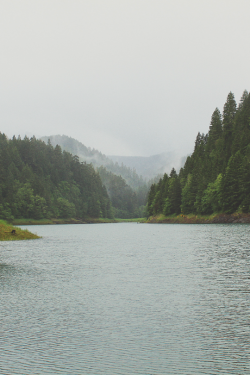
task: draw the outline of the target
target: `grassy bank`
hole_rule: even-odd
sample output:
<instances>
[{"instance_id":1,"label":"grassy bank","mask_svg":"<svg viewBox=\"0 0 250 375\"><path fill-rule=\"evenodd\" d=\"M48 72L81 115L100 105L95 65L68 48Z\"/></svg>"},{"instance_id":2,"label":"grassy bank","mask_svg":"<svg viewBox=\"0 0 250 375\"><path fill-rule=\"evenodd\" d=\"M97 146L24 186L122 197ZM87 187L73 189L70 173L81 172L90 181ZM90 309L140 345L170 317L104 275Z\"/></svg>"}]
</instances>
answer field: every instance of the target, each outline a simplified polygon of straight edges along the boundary
<instances>
[{"instance_id":1,"label":"grassy bank","mask_svg":"<svg viewBox=\"0 0 250 375\"><path fill-rule=\"evenodd\" d=\"M21 240L36 239L41 238L35 234L32 233L27 230L22 230L21 228L15 227L10 224L9 224L2 220L0 220L0 241L10 241Z\"/></svg>"},{"instance_id":2,"label":"grassy bank","mask_svg":"<svg viewBox=\"0 0 250 375\"><path fill-rule=\"evenodd\" d=\"M245 214L236 212L237 213L230 214L220 213L216 213L209 215L196 215L192 214L186 215L181 214L177 215L164 216L163 214L158 215L149 217L146 222L149 223L157 223L174 224L172 223L181 224L212 224L219 223L217 224L224 223L250 223L250 213Z\"/></svg>"},{"instance_id":3,"label":"grassy bank","mask_svg":"<svg viewBox=\"0 0 250 375\"><path fill-rule=\"evenodd\" d=\"M145 223L147 219L145 218L136 218L124 219L116 218L115 221L118 222L134 222L141 223Z\"/></svg>"}]
</instances>

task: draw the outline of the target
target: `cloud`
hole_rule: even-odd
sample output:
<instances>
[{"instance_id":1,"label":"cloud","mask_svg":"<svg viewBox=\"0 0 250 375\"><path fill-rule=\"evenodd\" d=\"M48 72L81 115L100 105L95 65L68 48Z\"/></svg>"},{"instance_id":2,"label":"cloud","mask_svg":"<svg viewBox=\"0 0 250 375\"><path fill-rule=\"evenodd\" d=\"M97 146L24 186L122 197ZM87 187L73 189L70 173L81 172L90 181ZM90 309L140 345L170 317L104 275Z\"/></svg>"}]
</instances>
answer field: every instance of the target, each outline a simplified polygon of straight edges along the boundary
<instances>
[{"instance_id":1,"label":"cloud","mask_svg":"<svg viewBox=\"0 0 250 375\"><path fill-rule=\"evenodd\" d=\"M10 0L1 4L0 25L1 59L0 66L2 74L0 80L1 130L9 135L27 133L39 135L66 134L76 138L87 146L94 147L108 154L149 155L181 148L185 154L192 150L196 133L207 132L213 110L218 106L222 108L229 90L233 91L238 101L243 91L249 88L249 78L247 74L249 68L250 52L248 48L249 23L248 18L250 3L244 0L211 1L183 0L169 1L157 0L153 2L148 0L104 1L57 0L49 1Z\"/></svg>"}]
</instances>

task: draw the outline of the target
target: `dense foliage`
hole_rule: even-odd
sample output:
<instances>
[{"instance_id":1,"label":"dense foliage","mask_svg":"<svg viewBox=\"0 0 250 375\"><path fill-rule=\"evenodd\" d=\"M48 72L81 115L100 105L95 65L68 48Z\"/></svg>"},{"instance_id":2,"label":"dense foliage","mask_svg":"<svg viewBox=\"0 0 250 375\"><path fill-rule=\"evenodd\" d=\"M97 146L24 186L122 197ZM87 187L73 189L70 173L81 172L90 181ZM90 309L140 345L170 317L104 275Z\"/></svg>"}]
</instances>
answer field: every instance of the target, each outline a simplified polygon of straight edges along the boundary
<instances>
[{"instance_id":1,"label":"dense foliage","mask_svg":"<svg viewBox=\"0 0 250 375\"><path fill-rule=\"evenodd\" d=\"M72 138L65 135L54 135L50 136L45 136L40 138L47 143L49 140L53 146L60 145L62 149L69 152L74 155L78 155L80 160L85 162L90 163L96 168L101 167L105 167L107 171L111 172L117 176L121 176L130 187L135 190L146 183L143 178L137 174L135 169L130 168L123 164L119 165L117 162L115 163L108 157L97 150L86 146L77 140Z\"/></svg>"},{"instance_id":2,"label":"dense foliage","mask_svg":"<svg viewBox=\"0 0 250 375\"><path fill-rule=\"evenodd\" d=\"M243 212L250 212L250 94L245 90L238 106L235 101L234 95L230 92L224 106L222 115L217 107L212 115L209 131L206 135L198 133L195 143L194 152L188 157L184 166L178 174L173 168L170 175L165 174L158 183L152 185L149 192L147 205L149 215L155 215L161 213L166 215L183 213L184 214L194 213L195 214L209 214L218 212L231 213L238 211Z\"/></svg>"},{"instance_id":3,"label":"dense foliage","mask_svg":"<svg viewBox=\"0 0 250 375\"><path fill-rule=\"evenodd\" d=\"M128 167L123 164L119 165L97 150L88 148L83 144L75 139L64 135L48 136L40 138L45 141L50 141L52 145L56 146L58 144L64 150L78 156L81 161L91 163L100 176L102 183L106 188L112 203L114 216L118 218L136 218L145 216L146 212L145 208L147 196L150 185L142 177L137 174L135 170Z\"/></svg>"},{"instance_id":4,"label":"dense foliage","mask_svg":"<svg viewBox=\"0 0 250 375\"><path fill-rule=\"evenodd\" d=\"M61 150L60 146L53 147L50 143L46 144L34 137L30 139L26 137L23 139L14 137L9 141L5 135L0 133L0 218L4 219L23 218L31 218L38 219L55 217L62 218L74 217L78 218L93 217L113 218L111 203L105 187L102 183L99 175L90 164L80 163L78 156L73 156L69 153Z\"/></svg>"},{"instance_id":5,"label":"dense foliage","mask_svg":"<svg viewBox=\"0 0 250 375\"><path fill-rule=\"evenodd\" d=\"M126 182L122 177L115 174L109 171L104 167L100 166L97 170L100 175L102 182L107 189L108 194L111 200L114 211L115 217L120 218L136 218L145 216L145 205L146 197L148 189L146 185L145 185L140 188L135 192Z\"/></svg>"}]
</instances>

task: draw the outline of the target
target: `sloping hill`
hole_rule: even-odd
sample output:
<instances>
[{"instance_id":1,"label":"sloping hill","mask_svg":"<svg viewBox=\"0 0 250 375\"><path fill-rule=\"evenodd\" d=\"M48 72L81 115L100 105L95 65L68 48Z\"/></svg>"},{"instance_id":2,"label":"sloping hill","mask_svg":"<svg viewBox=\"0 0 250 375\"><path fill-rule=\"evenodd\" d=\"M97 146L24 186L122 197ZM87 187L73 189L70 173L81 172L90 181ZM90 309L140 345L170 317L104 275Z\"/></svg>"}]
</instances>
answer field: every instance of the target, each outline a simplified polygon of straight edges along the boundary
<instances>
[{"instance_id":1,"label":"sloping hill","mask_svg":"<svg viewBox=\"0 0 250 375\"><path fill-rule=\"evenodd\" d=\"M47 143L49 139L53 146L60 145L62 149L79 156L80 160L88 163L92 163L94 167L104 166L109 171L119 176L120 175L125 179L126 183L130 185L133 189L137 189L140 186L144 185L146 181L153 179L157 176L166 173L170 173L173 165L177 171L185 164L186 157L181 157L178 152L166 152L148 157L128 156L107 156L98 151L98 150L87 147L80 142L70 137L63 135L53 135L40 138Z\"/></svg>"},{"instance_id":2,"label":"sloping hill","mask_svg":"<svg viewBox=\"0 0 250 375\"><path fill-rule=\"evenodd\" d=\"M126 182L130 186L135 190L144 185L145 181L142 177L138 175L135 169L124 165L120 165L116 162L114 162L108 157L97 150L87 147L80 142L70 137L63 135L53 135L51 136L45 136L41 138L46 144L49 140L54 147L58 144L62 149L71 153L71 154L79 156L80 161L85 161L86 163L90 163L96 168L103 166L110 172L122 177Z\"/></svg>"},{"instance_id":3,"label":"sloping hill","mask_svg":"<svg viewBox=\"0 0 250 375\"><path fill-rule=\"evenodd\" d=\"M244 222L245 218L239 215L250 213L250 128L249 124L250 114L250 94L245 90L238 105L231 91L228 95L222 113L217 107L212 114L208 134L197 133L193 154L187 158L184 166L178 174L173 170L169 176L165 175L158 183L151 186L148 198L148 210L150 215L164 214L166 216L174 214L190 215L204 215L223 214L224 218L215 222ZM225 218L224 214L230 215L235 214L229 221Z\"/></svg>"},{"instance_id":4,"label":"sloping hill","mask_svg":"<svg viewBox=\"0 0 250 375\"><path fill-rule=\"evenodd\" d=\"M88 217L99 218L112 218L113 214L110 200L98 173L96 172L91 164L80 163L78 158L67 152L62 152L61 148L57 145L54 149L52 145L48 145L34 137L30 139L26 137L22 140L21 137L9 139L0 132L0 219L8 220L19 219L35 219L37 220L49 218L75 218L84 219Z\"/></svg>"}]
</instances>

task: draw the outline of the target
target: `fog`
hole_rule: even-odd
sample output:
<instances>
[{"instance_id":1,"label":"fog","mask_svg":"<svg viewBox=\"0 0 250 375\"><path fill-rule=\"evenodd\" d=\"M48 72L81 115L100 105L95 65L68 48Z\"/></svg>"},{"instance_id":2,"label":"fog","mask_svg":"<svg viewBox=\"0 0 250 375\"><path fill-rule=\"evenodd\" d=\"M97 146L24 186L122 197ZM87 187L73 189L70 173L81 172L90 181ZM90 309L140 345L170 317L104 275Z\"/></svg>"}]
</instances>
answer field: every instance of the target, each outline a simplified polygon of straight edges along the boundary
<instances>
[{"instance_id":1,"label":"fog","mask_svg":"<svg viewBox=\"0 0 250 375\"><path fill-rule=\"evenodd\" d=\"M217 106L222 111L229 91L233 92L238 103L244 89L250 90L250 77L249 73L250 59L249 38L250 26L249 22L250 4L248 0L209 0L174 0L134 0L106 1L96 0L41 0L10 0L1 2L0 25L1 59L0 95L1 107L0 115L1 131L11 137L15 135L41 136L56 134L64 134L77 139L88 147L95 148L108 155L147 156L165 152L175 151L185 155L193 150L195 138L198 131L207 133L212 113Z\"/></svg>"}]
</instances>

